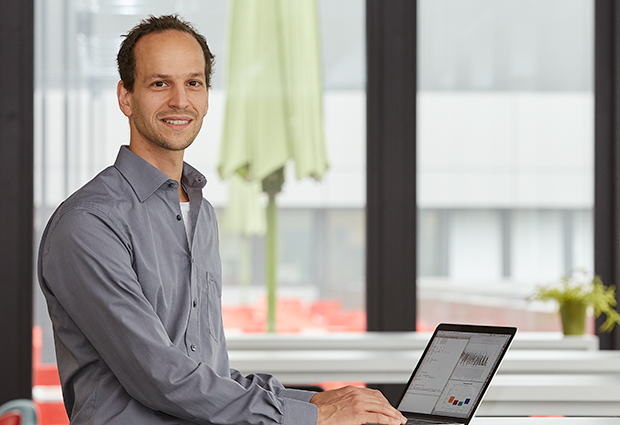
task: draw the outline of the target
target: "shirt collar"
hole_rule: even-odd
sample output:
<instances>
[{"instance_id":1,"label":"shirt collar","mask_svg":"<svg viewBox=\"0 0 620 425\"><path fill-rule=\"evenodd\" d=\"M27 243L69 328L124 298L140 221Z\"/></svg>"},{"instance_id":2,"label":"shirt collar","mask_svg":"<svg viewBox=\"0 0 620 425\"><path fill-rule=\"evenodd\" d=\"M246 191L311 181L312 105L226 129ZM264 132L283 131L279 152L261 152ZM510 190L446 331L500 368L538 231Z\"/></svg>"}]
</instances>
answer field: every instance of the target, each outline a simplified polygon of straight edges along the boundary
<instances>
[{"instance_id":1,"label":"shirt collar","mask_svg":"<svg viewBox=\"0 0 620 425\"><path fill-rule=\"evenodd\" d=\"M124 144L120 149L114 165L126 179L136 194L140 202L144 201L165 183L169 182L171 179L158 169L131 151ZM188 164L184 162L183 167L182 183L187 187L202 189L206 184L206 178L194 168Z\"/></svg>"},{"instance_id":2,"label":"shirt collar","mask_svg":"<svg viewBox=\"0 0 620 425\"><path fill-rule=\"evenodd\" d=\"M200 189L204 188L207 182L206 177L188 163L184 162L183 167L182 184L189 188Z\"/></svg>"}]
</instances>

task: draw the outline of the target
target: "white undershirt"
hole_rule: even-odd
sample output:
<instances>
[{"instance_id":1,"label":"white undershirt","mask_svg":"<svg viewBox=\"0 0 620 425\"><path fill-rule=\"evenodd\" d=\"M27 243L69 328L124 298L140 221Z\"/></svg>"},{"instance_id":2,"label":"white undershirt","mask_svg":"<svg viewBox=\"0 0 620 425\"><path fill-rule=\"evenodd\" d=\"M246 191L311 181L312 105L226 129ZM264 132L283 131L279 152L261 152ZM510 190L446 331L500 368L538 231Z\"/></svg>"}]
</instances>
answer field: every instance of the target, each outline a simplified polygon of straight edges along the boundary
<instances>
[{"instance_id":1,"label":"white undershirt","mask_svg":"<svg viewBox=\"0 0 620 425\"><path fill-rule=\"evenodd\" d=\"M189 220L190 210L190 203L188 202L180 202L180 207L187 236L188 240L189 242L190 240L190 224Z\"/></svg>"}]
</instances>

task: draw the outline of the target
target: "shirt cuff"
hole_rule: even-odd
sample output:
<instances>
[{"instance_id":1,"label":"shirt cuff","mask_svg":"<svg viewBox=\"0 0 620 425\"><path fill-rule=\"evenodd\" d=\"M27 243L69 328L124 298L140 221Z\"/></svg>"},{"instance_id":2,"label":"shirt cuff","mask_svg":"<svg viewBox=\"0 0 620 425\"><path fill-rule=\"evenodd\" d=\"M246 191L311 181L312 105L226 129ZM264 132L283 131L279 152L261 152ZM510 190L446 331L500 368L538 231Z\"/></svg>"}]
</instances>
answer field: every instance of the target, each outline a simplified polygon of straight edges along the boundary
<instances>
[{"instance_id":1,"label":"shirt cuff","mask_svg":"<svg viewBox=\"0 0 620 425\"><path fill-rule=\"evenodd\" d=\"M315 391L309 391L285 388L278 393L278 396L306 402L309 402L316 393Z\"/></svg>"},{"instance_id":2,"label":"shirt cuff","mask_svg":"<svg viewBox=\"0 0 620 425\"><path fill-rule=\"evenodd\" d=\"M282 425L316 425L318 421L318 409L314 404L290 398L283 398L283 418Z\"/></svg>"}]
</instances>

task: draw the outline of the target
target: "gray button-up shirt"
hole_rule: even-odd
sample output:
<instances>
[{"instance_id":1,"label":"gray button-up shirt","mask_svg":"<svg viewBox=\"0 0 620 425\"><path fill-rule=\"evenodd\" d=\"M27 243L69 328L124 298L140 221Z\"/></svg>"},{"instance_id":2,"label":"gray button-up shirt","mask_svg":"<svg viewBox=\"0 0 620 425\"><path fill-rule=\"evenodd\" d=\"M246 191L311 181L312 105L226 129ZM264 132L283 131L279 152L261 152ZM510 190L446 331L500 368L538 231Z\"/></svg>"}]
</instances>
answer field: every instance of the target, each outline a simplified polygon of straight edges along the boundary
<instances>
[{"instance_id":1,"label":"gray button-up shirt","mask_svg":"<svg viewBox=\"0 0 620 425\"><path fill-rule=\"evenodd\" d=\"M317 408L308 402L314 393L286 389L270 375L243 375L230 368L221 318L221 271L215 210L201 195L207 179L188 164L184 164L182 184L190 199L190 223L182 223L177 183L125 147L121 147L115 165L106 169L65 201L52 216L43 235L39 256L39 279L54 327L55 345L65 404L72 424L264 424L317 424ZM190 226L189 241L184 225Z\"/></svg>"}]
</instances>

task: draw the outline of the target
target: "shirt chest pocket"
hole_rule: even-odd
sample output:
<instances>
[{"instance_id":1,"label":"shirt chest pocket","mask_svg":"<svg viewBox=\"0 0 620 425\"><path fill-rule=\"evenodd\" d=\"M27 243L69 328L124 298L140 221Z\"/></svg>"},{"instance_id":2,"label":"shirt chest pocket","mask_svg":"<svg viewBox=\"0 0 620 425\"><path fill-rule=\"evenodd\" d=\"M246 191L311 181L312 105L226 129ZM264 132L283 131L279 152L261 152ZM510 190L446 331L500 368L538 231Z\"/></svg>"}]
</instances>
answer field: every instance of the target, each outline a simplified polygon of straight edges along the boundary
<instances>
[{"instance_id":1,"label":"shirt chest pocket","mask_svg":"<svg viewBox=\"0 0 620 425\"><path fill-rule=\"evenodd\" d=\"M221 303L221 293L222 289L221 284L221 276L210 272L206 272L206 280L205 285L202 285L200 297L201 299L201 308L206 309L206 312L203 311L202 318L203 323L206 322L205 324L212 338L217 342L221 341L223 334Z\"/></svg>"}]
</instances>

